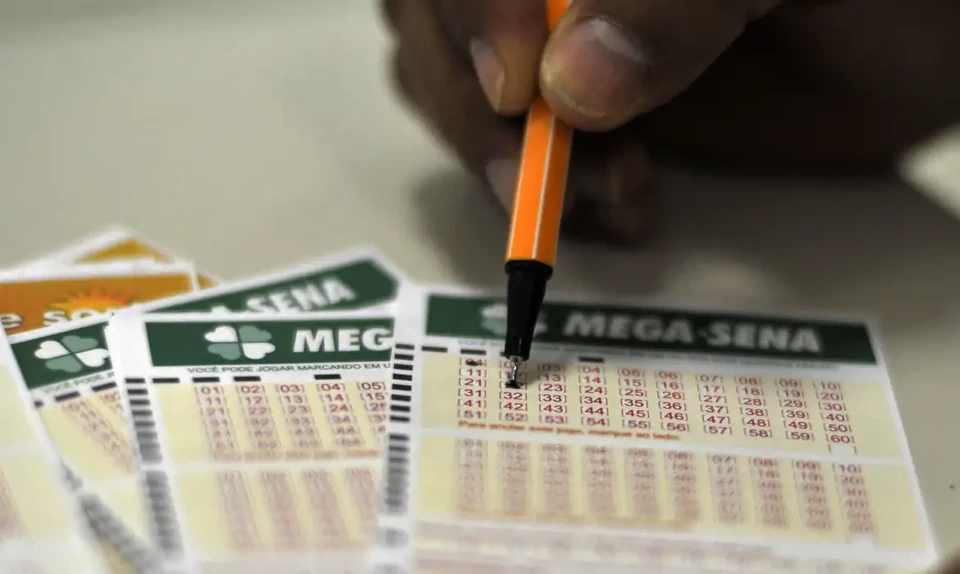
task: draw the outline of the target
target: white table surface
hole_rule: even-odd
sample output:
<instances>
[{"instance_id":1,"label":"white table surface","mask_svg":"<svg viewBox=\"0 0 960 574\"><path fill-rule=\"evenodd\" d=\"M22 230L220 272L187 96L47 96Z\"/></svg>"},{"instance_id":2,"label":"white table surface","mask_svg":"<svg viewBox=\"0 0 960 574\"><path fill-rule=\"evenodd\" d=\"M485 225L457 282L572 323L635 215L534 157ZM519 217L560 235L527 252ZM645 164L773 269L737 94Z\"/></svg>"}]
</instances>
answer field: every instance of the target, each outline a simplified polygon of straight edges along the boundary
<instances>
[{"instance_id":1,"label":"white table surface","mask_svg":"<svg viewBox=\"0 0 960 574\"><path fill-rule=\"evenodd\" d=\"M155 237L224 277L237 278L363 243L376 245L418 280L503 286L501 261L507 221L397 103L385 83L386 40L372 0L278 1L6 0L0 8L0 264L11 264L111 222L121 222ZM960 223L921 194L896 181L794 183L722 180L675 174L663 179L668 219L661 240L643 253L611 253L599 248L564 244L553 289L766 308L868 312L880 318L899 403L927 503L944 551L960 549L960 415ZM956 162L940 162L938 170L956 175Z\"/></svg>"}]
</instances>

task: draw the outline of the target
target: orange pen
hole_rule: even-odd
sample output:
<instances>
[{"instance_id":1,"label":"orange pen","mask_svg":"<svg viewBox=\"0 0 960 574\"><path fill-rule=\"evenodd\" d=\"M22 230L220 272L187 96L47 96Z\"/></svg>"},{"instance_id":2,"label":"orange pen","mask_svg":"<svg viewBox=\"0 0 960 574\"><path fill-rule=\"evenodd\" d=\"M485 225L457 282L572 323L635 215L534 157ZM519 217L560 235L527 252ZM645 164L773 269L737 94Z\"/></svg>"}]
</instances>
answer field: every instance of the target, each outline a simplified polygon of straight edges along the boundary
<instances>
[{"instance_id":1,"label":"orange pen","mask_svg":"<svg viewBox=\"0 0 960 574\"><path fill-rule=\"evenodd\" d=\"M572 129L553 116L543 99L538 95L528 113L514 202L510 232L507 248L505 269L508 276L507 297L507 328L504 354L511 362L510 386L518 386L517 377L522 363L528 360L535 328L547 285L555 264L562 210L572 143ZM570 0L546 0L547 25L550 32L554 29L566 10Z\"/></svg>"}]
</instances>

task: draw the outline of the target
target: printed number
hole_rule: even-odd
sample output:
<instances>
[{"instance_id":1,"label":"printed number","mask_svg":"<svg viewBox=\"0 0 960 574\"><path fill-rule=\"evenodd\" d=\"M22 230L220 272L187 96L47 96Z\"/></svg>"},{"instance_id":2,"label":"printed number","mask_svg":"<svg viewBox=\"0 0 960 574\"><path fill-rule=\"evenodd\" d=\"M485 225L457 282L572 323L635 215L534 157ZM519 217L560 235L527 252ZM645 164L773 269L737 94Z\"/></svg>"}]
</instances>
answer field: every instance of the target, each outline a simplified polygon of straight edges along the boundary
<instances>
[{"instance_id":1,"label":"printed number","mask_svg":"<svg viewBox=\"0 0 960 574\"><path fill-rule=\"evenodd\" d=\"M581 404L597 405L603 405L607 404L607 399L603 397L597 396L583 396L579 399Z\"/></svg>"},{"instance_id":2,"label":"printed number","mask_svg":"<svg viewBox=\"0 0 960 574\"><path fill-rule=\"evenodd\" d=\"M486 401L479 399L458 399L458 405L464 407L470 408L481 409L486 408Z\"/></svg>"},{"instance_id":3,"label":"printed number","mask_svg":"<svg viewBox=\"0 0 960 574\"><path fill-rule=\"evenodd\" d=\"M486 386L485 380L477 378L460 378L460 385L466 387L482 387Z\"/></svg>"},{"instance_id":4,"label":"printed number","mask_svg":"<svg viewBox=\"0 0 960 574\"><path fill-rule=\"evenodd\" d=\"M662 428L667 431L672 431L685 432L689 430L689 425L685 423L671 422L660 423Z\"/></svg>"},{"instance_id":5,"label":"printed number","mask_svg":"<svg viewBox=\"0 0 960 574\"><path fill-rule=\"evenodd\" d=\"M772 437L772 433L769 429L751 428L745 428L744 431L746 436L758 438L768 438Z\"/></svg>"},{"instance_id":6,"label":"printed number","mask_svg":"<svg viewBox=\"0 0 960 574\"><path fill-rule=\"evenodd\" d=\"M567 424L567 417L563 416L555 415L542 415L540 418L541 422L545 424Z\"/></svg>"},{"instance_id":7,"label":"printed number","mask_svg":"<svg viewBox=\"0 0 960 574\"><path fill-rule=\"evenodd\" d=\"M605 418L593 417L582 417L582 423L586 426L609 426L609 420Z\"/></svg>"},{"instance_id":8,"label":"printed number","mask_svg":"<svg viewBox=\"0 0 960 574\"><path fill-rule=\"evenodd\" d=\"M729 412L728 407L723 405L716 405L709 404L700 406L701 412L708 413L721 414L725 414Z\"/></svg>"},{"instance_id":9,"label":"printed number","mask_svg":"<svg viewBox=\"0 0 960 574\"><path fill-rule=\"evenodd\" d=\"M566 403L566 396L561 394L540 393L538 397L539 402L546 403Z\"/></svg>"},{"instance_id":10,"label":"printed number","mask_svg":"<svg viewBox=\"0 0 960 574\"><path fill-rule=\"evenodd\" d=\"M812 433L808 432L800 431L787 431L787 438L791 440L795 440L812 441L813 437Z\"/></svg>"},{"instance_id":11,"label":"printed number","mask_svg":"<svg viewBox=\"0 0 960 574\"><path fill-rule=\"evenodd\" d=\"M562 404L550 403L551 404L542 405L540 409L542 412L559 413L566 413L566 406Z\"/></svg>"},{"instance_id":12,"label":"printed number","mask_svg":"<svg viewBox=\"0 0 960 574\"><path fill-rule=\"evenodd\" d=\"M726 435L732 434L732 428L727 426L705 425L704 430L707 434Z\"/></svg>"},{"instance_id":13,"label":"printed number","mask_svg":"<svg viewBox=\"0 0 960 574\"><path fill-rule=\"evenodd\" d=\"M703 422L713 425L730 425L730 416L707 415L703 415L702 418Z\"/></svg>"},{"instance_id":14,"label":"printed number","mask_svg":"<svg viewBox=\"0 0 960 574\"><path fill-rule=\"evenodd\" d=\"M514 402L500 402L500 410L515 411L527 411L527 403L512 401Z\"/></svg>"},{"instance_id":15,"label":"printed number","mask_svg":"<svg viewBox=\"0 0 960 574\"><path fill-rule=\"evenodd\" d=\"M854 438L848 435L843 435L829 434L828 439L831 443L846 444L854 444Z\"/></svg>"},{"instance_id":16,"label":"printed number","mask_svg":"<svg viewBox=\"0 0 960 574\"><path fill-rule=\"evenodd\" d=\"M784 408L801 409L805 409L806 405L805 401L801 400L793 399L783 399L779 401L780 406Z\"/></svg>"},{"instance_id":17,"label":"printed number","mask_svg":"<svg viewBox=\"0 0 960 574\"><path fill-rule=\"evenodd\" d=\"M527 422L527 416L525 413L509 412L505 412L500 415L501 420L512 422Z\"/></svg>"}]
</instances>

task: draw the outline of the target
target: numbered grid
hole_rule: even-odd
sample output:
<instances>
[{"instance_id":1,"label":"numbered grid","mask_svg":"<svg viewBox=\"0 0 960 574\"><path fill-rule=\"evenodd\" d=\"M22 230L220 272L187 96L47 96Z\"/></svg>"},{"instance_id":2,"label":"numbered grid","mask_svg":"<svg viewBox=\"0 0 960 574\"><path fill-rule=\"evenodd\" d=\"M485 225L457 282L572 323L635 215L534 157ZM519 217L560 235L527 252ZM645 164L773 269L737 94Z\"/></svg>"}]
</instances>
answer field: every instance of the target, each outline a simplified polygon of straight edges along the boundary
<instances>
[{"instance_id":1,"label":"numbered grid","mask_svg":"<svg viewBox=\"0 0 960 574\"><path fill-rule=\"evenodd\" d=\"M382 381L267 383L220 383L160 386L156 389L164 420L177 422L168 426L170 457L178 463L323 459L378 456L386 418L386 384Z\"/></svg>"},{"instance_id":2,"label":"numbered grid","mask_svg":"<svg viewBox=\"0 0 960 574\"><path fill-rule=\"evenodd\" d=\"M882 458L900 458L902 453L885 388L880 384L843 382L780 377L774 378L709 373L649 370L626 364L530 364L523 376L523 389L507 389L508 363L500 360L425 352L423 394L432 398L424 404L423 424L425 428L466 428L516 431L567 436L602 436L621 439L657 439L736 448L835 454Z\"/></svg>"},{"instance_id":3,"label":"numbered grid","mask_svg":"<svg viewBox=\"0 0 960 574\"><path fill-rule=\"evenodd\" d=\"M429 434L422 438L421 460L450 461L447 473L428 467L418 476L419 491L430 495L420 497L418 514L426 522L465 518L504 523L589 526L628 531L660 531L755 536L799 542L830 543L870 542L884 548L903 550L923 549L924 540L906 469L898 465L835 463L801 459L689 452L685 450L585 445L554 442L541 443L475 438L460 438ZM430 537L421 530L417 543L430 544Z\"/></svg>"},{"instance_id":4,"label":"numbered grid","mask_svg":"<svg viewBox=\"0 0 960 574\"><path fill-rule=\"evenodd\" d=\"M379 470L372 460L369 464L337 469L241 469L210 472L186 472L177 476L176 483L184 496L185 518L196 545L211 555L254 554L360 549L367 543L375 521L378 498Z\"/></svg>"}]
</instances>

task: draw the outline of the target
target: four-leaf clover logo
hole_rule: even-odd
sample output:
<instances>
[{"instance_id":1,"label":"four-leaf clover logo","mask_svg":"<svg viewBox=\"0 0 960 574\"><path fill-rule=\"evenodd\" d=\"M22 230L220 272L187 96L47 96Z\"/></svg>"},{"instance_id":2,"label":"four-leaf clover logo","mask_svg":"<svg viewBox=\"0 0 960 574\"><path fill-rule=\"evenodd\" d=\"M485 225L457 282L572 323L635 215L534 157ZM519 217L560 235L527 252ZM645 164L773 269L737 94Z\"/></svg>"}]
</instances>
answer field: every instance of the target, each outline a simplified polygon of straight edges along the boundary
<instances>
[{"instance_id":1,"label":"four-leaf clover logo","mask_svg":"<svg viewBox=\"0 0 960 574\"><path fill-rule=\"evenodd\" d=\"M37 348L33 354L38 358L44 360L47 369L69 373L77 373L85 367L102 367L110 355L106 349L99 347L99 342L93 338L87 338L74 335L68 335L59 340L45 340Z\"/></svg>"},{"instance_id":2,"label":"four-leaf clover logo","mask_svg":"<svg viewBox=\"0 0 960 574\"><path fill-rule=\"evenodd\" d=\"M270 333L253 326L247 325L237 328L226 326L220 326L204 335L205 339L210 343L207 347L207 351L228 360L236 360L242 357L255 360L260 359L275 350L275 346L268 342L272 337Z\"/></svg>"}]
</instances>

